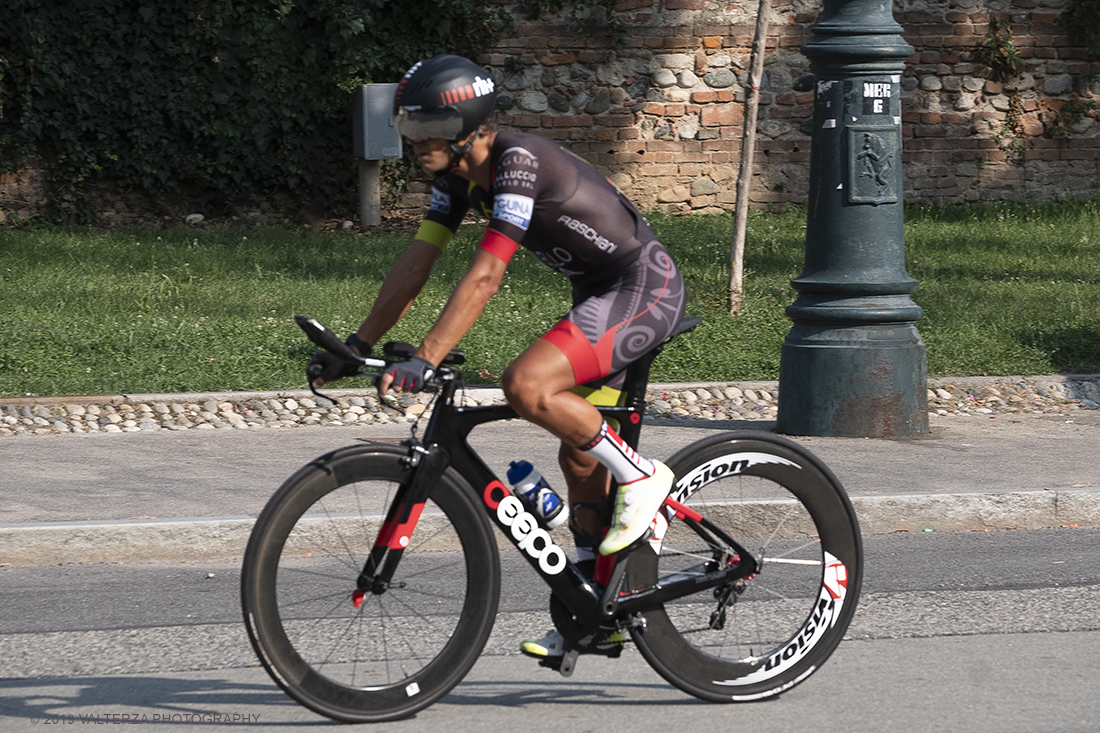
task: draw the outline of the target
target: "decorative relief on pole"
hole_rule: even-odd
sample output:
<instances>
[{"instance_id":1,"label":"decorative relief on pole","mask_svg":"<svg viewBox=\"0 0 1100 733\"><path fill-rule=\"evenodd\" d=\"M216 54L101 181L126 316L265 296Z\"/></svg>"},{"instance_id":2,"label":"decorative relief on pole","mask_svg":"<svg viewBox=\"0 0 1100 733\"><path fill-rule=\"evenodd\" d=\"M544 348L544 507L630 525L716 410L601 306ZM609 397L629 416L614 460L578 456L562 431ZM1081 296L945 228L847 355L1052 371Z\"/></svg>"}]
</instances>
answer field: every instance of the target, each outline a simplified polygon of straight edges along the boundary
<instances>
[{"instance_id":1,"label":"decorative relief on pole","mask_svg":"<svg viewBox=\"0 0 1100 733\"><path fill-rule=\"evenodd\" d=\"M847 128L848 134L847 144L850 152L848 156L848 202L855 204L872 204L897 203L899 199L895 183L894 169L900 165L899 153L901 146L900 134L897 126L875 125L852 125Z\"/></svg>"}]
</instances>

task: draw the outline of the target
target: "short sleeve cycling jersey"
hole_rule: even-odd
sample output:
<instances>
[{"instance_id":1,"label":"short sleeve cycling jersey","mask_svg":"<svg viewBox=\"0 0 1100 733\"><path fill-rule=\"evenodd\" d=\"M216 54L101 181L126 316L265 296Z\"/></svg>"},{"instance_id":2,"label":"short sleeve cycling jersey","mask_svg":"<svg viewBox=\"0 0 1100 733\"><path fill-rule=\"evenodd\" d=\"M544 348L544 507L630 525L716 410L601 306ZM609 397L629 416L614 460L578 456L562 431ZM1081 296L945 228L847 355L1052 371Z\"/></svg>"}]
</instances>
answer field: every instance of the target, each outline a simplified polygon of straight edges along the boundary
<instances>
[{"instance_id":1,"label":"short sleeve cycling jersey","mask_svg":"<svg viewBox=\"0 0 1100 733\"><path fill-rule=\"evenodd\" d=\"M534 135L512 131L498 132L490 154L492 189L487 192L459 175L444 174L434 177L430 207L417 237L444 249L470 208L489 219L489 231L530 250L538 259L582 287L615 278L637 259L643 246L656 238L640 213L622 192L589 164L552 141Z\"/></svg>"}]
</instances>

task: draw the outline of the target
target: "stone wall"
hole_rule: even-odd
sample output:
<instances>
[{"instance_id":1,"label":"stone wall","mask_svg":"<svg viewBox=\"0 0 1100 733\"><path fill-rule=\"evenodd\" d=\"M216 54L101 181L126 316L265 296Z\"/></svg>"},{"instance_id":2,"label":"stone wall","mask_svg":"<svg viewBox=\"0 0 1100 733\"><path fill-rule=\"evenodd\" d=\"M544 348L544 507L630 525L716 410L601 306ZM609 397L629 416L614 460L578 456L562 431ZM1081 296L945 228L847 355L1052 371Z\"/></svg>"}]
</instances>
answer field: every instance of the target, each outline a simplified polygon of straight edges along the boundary
<instances>
[{"instance_id":1,"label":"stone wall","mask_svg":"<svg viewBox=\"0 0 1100 733\"><path fill-rule=\"evenodd\" d=\"M560 18L518 23L517 32L480 61L496 72L503 96L502 125L557 139L604 171L644 208L659 207L675 212L728 210L734 204L743 129L744 102L757 5L749 0L621 0L618 15L626 26L625 47L618 50L600 29L598 19L578 33ZM1100 61L1089 61L1083 48L1073 46L1057 20L1066 0L920 0L894 4L904 39L915 48L902 78L903 152L907 201L945 204L986 200L1051 200L1066 197L1100 197L1100 135L1096 107L1100 99ZM795 82L809 71L809 62L800 53L820 15L820 3L776 1L770 16L751 201L753 207L804 201L807 194L813 91L795 91ZM994 19L1004 19L1025 64L1016 75L999 80L978 51ZM420 183L404 201L411 206L424 205L428 192Z\"/></svg>"},{"instance_id":2,"label":"stone wall","mask_svg":"<svg viewBox=\"0 0 1100 733\"><path fill-rule=\"evenodd\" d=\"M33 166L23 171L8 173L0 173L0 225L6 223L20 223L26 221L46 202L45 183L45 171Z\"/></svg>"},{"instance_id":3,"label":"stone wall","mask_svg":"<svg viewBox=\"0 0 1100 733\"><path fill-rule=\"evenodd\" d=\"M751 0L620 0L617 15L627 30L619 49L596 18L578 30L561 17L525 22L517 9L517 29L480 61L496 73L503 96L502 125L558 139L613 178L644 209L659 207L674 212L717 212L733 208L743 132L744 101L757 4ZM1068 197L1100 198L1100 60L1089 60L1083 48L1073 45L1057 20L1068 0L897 0L893 13L913 51L902 78L904 180L907 201L945 204L999 199L1039 201ZM770 20L750 204L755 208L805 201L808 185L812 85L794 83L809 72L809 62L800 53L821 13L821 2L774 0ZM43 203L42 171L0 177L0 218L24 219ZM1018 73L1001 79L983 61L978 49L997 20L1004 20L1025 64ZM400 205L411 212L428 204L427 183L414 182Z\"/></svg>"}]
</instances>

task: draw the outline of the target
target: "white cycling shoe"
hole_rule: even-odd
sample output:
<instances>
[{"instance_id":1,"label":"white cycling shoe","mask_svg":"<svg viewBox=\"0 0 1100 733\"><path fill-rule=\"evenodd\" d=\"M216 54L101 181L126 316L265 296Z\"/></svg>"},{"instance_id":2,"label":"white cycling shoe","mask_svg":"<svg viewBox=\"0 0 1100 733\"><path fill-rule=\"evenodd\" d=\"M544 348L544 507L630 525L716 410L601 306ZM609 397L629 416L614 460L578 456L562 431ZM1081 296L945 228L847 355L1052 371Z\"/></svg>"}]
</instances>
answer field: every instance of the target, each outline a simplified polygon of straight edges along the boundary
<instances>
[{"instance_id":1,"label":"white cycling shoe","mask_svg":"<svg viewBox=\"0 0 1100 733\"><path fill-rule=\"evenodd\" d=\"M544 661L554 661L562 659L565 654L565 639L558 630L551 630L542 638L538 640L529 640L521 642L520 651L526 655ZM618 656L626 640L626 633L619 631L608 634L602 633L592 640L590 644L578 651L587 654L601 654L614 657Z\"/></svg>"},{"instance_id":2,"label":"white cycling shoe","mask_svg":"<svg viewBox=\"0 0 1100 733\"><path fill-rule=\"evenodd\" d=\"M543 660L563 657L565 650L565 644L564 637L556 630L550 630L543 638L536 640L527 640L520 643L520 651L527 656Z\"/></svg>"},{"instance_id":3,"label":"white cycling shoe","mask_svg":"<svg viewBox=\"0 0 1100 733\"><path fill-rule=\"evenodd\" d=\"M675 475L666 465L658 461L652 461L656 471L652 476L634 481L618 488L615 511L610 530L599 546L599 554L608 555L617 553L633 544L645 535L659 509L671 490Z\"/></svg>"}]
</instances>

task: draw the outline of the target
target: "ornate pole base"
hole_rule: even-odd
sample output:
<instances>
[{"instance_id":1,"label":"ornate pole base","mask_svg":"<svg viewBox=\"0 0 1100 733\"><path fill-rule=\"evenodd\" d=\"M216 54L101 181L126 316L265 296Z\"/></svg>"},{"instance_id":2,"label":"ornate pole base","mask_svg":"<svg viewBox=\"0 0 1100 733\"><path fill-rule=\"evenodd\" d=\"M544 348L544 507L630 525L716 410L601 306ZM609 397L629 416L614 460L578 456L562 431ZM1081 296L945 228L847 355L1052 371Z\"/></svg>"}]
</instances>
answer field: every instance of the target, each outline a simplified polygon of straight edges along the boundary
<instances>
[{"instance_id":1,"label":"ornate pole base","mask_svg":"<svg viewBox=\"0 0 1100 733\"><path fill-rule=\"evenodd\" d=\"M788 335L782 349L777 429L785 434L845 437L887 437L928 433L926 374L924 345L914 325L910 323L852 327L796 325Z\"/></svg>"},{"instance_id":2,"label":"ornate pole base","mask_svg":"<svg viewBox=\"0 0 1100 733\"><path fill-rule=\"evenodd\" d=\"M913 49L900 37L901 27L893 21L891 5L860 0L826 0L822 20L814 27L815 35L803 49L816 78L814 122L811 151L805 268L792 285L801 295L786 311L794 324L782 347L777 430L800 435L868 437L911 435L928 431L925 347L914 325L923 312L908 296L918 284L905 272L901 150L900 76Z\"/></svg>"}]
</instances>

